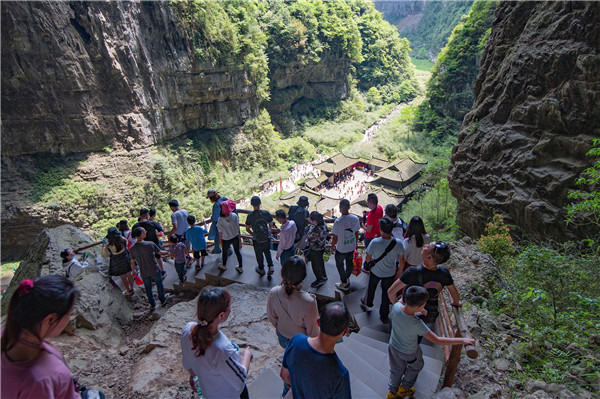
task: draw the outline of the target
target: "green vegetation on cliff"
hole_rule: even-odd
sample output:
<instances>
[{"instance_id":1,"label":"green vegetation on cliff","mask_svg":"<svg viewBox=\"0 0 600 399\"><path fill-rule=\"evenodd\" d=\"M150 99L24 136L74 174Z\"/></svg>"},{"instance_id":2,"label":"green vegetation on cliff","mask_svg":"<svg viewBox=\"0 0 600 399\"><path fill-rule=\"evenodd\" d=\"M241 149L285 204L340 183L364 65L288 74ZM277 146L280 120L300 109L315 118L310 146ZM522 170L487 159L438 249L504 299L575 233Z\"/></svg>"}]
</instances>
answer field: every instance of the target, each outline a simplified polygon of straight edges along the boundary
<instances>
[{"instance_id":1,"label":"green vegetation on cliff","mask_svg":"<svg viewBox=\"0 0 600 399\"><path fill-rule=\"evenodd\" d=\"M433 136L438 138L457 134L465 115L470 109L473 103L473 87L479 71L479 59L486 44L491 30L491 25L497 2L489 1L477 1L473 5L467 17L455 27L447 44L438 57L432 71L432 75L427 85L426 99L419 108L418 117L415 124L415 129L427 131Z\"/></svg>"},{"instance_id":2,"label":"green vegetation on cliff","mask_svg":"<svg viewBox=\"0 0 600 399\"><path fill-rule=\"evenodd\" d=\"M276 68L285 67L294 62L305 64L310 62L317 63L326 52L350 61L354 67L354 76L360 88L366 90L372 87L378 87L387 102L397 102L409 100L419 93L408 54L409 50L408 40L401 39L394 27L382 19L381 15L370 2L358 1L326 1L302 0L289 2L269 1L226 1L204 0L191 2L175 1L170 3L176 14L181 28L190 40L198 61L235 68L243 68L249 71L250 77L257 87L257 94L261 100L269 100L269 72Z\"/></svg>"},{"instance_id":3,"label":"green vegetation on cliff","mask_svg":"<svg viewBox=\"0 0 600 399\"><path fill-rule=\"evenodd\" d=\"M437 57L439 52L446 44L451 33L460 21L463 16L469 13L473 1L431 1L426 3L422 12L423 15L416 28L410 25L399 28L399 32L402 37L406 37L410 42L415 58L428 59L432 57Z\"/></svg>"}]
</instances>

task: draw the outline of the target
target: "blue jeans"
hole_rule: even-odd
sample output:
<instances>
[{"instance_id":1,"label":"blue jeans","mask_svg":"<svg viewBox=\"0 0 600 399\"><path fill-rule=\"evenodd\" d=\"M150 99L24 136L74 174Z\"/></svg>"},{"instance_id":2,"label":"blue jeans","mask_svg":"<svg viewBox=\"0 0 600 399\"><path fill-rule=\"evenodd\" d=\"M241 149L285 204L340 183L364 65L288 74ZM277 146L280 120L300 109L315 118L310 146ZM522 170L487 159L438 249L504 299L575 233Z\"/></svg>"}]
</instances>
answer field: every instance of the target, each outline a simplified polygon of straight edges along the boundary
<instances>
[{"instance_id":1,"label":"blue jeans","mask_svg":"<svg viewBox=\"0 0 600 399\"><path fill-rule=\"evenodd\" d=\"M153 280L156 283L159 300L163 303L165 302L164 286L163 285L161 272L159 271L154 275L149 277L143 278L144 286L147 296L149 303L151 307L155 307L156 303L153 296L152 285Z\"/></svg>"},{"instance_id":2,"label":"blue jeans","mask_svg":"<svg viewBox=\"0 0 600 399\"><path fill-rule=\"evenodd\" d=\"M279 343L282 348L286 350L287 346L291 340L279 333L279 331L276 331ZM282 393L282 397L286 395L290 389L290 388L284 381Z\"/></svg>"},{"instance_id":3,"label":"blue jeans","mask_svg":"<svg viewBox=\"0 0 600 399\"><path fill-rule=\"evenodd\" d=\"M280 256L280 260L282 266L283 265L287 259L295 254L295 248L293 244L289 249L283 250L283 251Z\"/></svg>"}]
</instances>

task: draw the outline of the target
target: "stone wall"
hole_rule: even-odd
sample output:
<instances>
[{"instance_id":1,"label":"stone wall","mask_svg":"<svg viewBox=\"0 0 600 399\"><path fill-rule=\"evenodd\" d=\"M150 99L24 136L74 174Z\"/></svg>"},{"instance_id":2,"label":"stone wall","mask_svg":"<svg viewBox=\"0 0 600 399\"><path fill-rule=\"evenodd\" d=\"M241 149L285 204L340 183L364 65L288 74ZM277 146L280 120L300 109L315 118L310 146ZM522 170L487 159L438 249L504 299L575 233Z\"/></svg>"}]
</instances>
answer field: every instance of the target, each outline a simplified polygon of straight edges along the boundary
<instances>
[{"instance_id":1,"label":"stone wall","mask_svg":"<svg viewBox=\"0 0 600 399\"><path fill-rule=\"evenodd\" d=\"M565 228L563 207L567 201L567 194L581 171L592 163L585 155L591 147L592 139L600 137L600 19L600 2L499 2L492 30L481 64L481 71L474 88L475 103L465 118L453 154L449 173L450 187L458 202L458 224L465 233L477 239L494 213L499 213L519 233L533 239L563 239L581 237L587 234L586 227L569 226Z\"/></svg>"}]
</instances>

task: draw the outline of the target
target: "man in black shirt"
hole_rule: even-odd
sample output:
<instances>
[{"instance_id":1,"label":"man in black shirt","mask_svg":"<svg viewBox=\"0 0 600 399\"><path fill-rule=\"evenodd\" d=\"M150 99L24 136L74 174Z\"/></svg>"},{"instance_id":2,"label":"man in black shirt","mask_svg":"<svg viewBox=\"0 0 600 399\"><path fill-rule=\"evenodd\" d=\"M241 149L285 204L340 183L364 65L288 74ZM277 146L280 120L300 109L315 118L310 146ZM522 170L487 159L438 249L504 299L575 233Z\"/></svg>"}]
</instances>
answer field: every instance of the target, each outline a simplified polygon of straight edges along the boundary
<instances>
[{"instance_id":1,"label":"man in black shirt","mask_svg":"<svg viewBox=\"0 0 600 399\"><path fill-rule=\"evenodd\" d=\"M459 294L455 286L451 275L448 269L440 264L447 261L450 256L450 250L447 244L442 242L433 242L423 246L422 252L423 262L421 265L408 268L394 284L388 289L388 295L392 304L398 302L397 294L405 287L416 286L423 286L427 291L429 295L429 299L422 314L425 316L425 323L433 323L438 315L438 298L441 291L446 286L452 299L452 305L459 307L461 306Z\"/></svg>"},{"instance_id":2,"label":"man in black shirt","mask_svg":"<svg viewBox=\"0 0 600 399\"><path fill-rule=\"evenodd\" d=\"M142 227L146 232L146 236L144 240L149 241L154 243L160 247L160 243L158 237L158 232L162 232L163 228L159 222L149 220L150 215L150 211L146 208L141 208L140 213L139 222L132 226L132 232L137 227ZM156 252L155 256L159 265L163 279L166 275L166 272L164 271L162 259L160 255Z\"/></svg>"},{"instance_id":3,"label":"man in black shirt","mask_svg":"<svg viewBox=\"0 0 600 399\"><path fill-rule=\"evenodd\" d=\"M268 276L272 275L274 271L273 267L273 263L270 251L271 237L271 232L270 228L274 227L273 219L270 213L264 210L260 210L261 201L258 196L253 196L251 199L251 204L253 207L254 211L247 216L246 223L246 230L253 235L252 236L253 246L258 265L255 271L261 275L265 275L263 254L267 262L268 270Z\"/></svg>"}]
</instances>

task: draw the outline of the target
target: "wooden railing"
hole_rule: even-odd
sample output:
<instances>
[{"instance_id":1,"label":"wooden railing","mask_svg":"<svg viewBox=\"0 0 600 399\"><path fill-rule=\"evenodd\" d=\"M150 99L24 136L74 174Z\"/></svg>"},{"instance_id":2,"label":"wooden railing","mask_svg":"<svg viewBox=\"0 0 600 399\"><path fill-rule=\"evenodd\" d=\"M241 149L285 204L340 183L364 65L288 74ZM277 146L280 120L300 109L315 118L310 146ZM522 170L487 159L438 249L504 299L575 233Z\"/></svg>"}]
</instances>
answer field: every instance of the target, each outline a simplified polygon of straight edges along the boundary
<instances>
[{"instance_id":1,"label":"wooden railing","mask_svg":"<svg viewBox=\"0 0 600 399\"><path fill-rule=\"evenodd\" d=\"M437 319L440 335L445 337L452 338L458 337L471 338L471 335L469 331L463 315L462 308L449 305L452 302L447 300L447 290L443 289L439 296L439 315ZM444 345L443 348L446 368L442 387L449 387L453 384L462 351L463 345ZM478 355L476 348L472 345L464 345L467 356L472 359L476 359ZM455 324L452 323L448 307L451 306L454 317Z\"/></svg>"}]
</instances>

